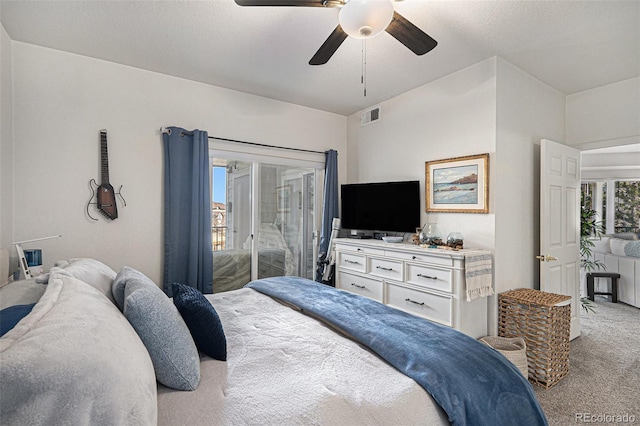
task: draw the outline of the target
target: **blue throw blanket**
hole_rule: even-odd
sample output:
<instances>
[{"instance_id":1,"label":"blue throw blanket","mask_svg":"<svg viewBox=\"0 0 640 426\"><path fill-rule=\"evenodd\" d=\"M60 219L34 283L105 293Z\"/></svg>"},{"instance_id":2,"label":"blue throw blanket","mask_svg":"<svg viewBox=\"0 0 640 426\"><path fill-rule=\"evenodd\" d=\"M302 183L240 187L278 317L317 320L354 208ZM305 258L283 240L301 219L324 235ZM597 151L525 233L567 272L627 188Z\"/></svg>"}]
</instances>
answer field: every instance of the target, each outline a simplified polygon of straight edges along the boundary
<instances>
[{"instance_id":1,"label":"blue throw blanket","mask_svg":"<svg viewBox=\"0 0 640 426\"><path fill-rule=\"evenodd\" d=\"M245 286L275 298L291 303L306 312L341 329L361 343L367 346L396 368L419 383L447 413L450 422L455 425L548 425L547 421L530 384L513 364L492 348L460 332L412 315L363 297L302 278L294 277L278 277L253 281Z\"/></svg>"}]
</instances>

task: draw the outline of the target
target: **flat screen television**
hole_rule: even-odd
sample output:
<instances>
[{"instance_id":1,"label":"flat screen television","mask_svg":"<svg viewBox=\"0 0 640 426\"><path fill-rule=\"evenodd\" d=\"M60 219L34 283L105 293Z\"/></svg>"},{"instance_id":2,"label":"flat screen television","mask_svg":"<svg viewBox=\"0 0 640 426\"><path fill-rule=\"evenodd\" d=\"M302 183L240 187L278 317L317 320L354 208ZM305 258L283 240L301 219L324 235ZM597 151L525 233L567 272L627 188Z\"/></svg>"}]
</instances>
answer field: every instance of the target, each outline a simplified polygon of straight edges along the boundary
<instances>
[{"instance_id":1,"label":"flat screen television","mask_svg":"<svg viewBox=\"0 0 640 426\"><path fill-rule=\"evenodd\" d=\"M399 181L395 182L348 184L341 185L341 225L342 229L396 232L415 232L416 228L420 227L420 199L419 181Z\"/></svg>"}]
</instances>

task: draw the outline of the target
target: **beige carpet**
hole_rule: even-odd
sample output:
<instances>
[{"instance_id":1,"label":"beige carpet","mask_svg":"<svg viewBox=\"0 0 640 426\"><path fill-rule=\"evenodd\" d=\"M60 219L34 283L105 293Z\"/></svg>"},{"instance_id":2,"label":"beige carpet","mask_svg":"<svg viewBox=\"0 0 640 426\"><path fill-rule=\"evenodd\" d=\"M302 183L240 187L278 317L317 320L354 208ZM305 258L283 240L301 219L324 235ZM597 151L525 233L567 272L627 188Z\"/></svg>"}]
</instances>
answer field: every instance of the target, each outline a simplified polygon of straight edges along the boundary
<instances>
[{"instance_id":1,"label":"beige carpet","mask_svg":"<svg viewBox=\"0 0 640 426\"><path fill-rule=\"evenodd\" d=\"M581 313L581 336L573 340L570 347L570 374L549 390L534 386L541 405L551 425L565 425L588 422L602 424L625 423L640 424L640 309L621 303L613 304L603 297L596 296L595 313Z\"/></svg>"}]
</instances>

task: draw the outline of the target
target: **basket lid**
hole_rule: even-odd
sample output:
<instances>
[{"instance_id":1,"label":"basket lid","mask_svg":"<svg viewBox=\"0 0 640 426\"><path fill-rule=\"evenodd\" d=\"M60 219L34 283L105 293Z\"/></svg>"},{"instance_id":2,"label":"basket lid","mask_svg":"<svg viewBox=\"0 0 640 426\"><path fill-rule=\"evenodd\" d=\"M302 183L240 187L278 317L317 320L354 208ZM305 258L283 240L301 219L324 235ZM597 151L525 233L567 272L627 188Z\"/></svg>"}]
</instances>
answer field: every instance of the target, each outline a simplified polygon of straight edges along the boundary
<instances>
[{"instance_id":1,"label":"basket lid","mask_svg":"<svg viewBox=\"0 0 640 426\"><path fill-rule=\"evenodd\" d=\"M539 290L524 288L512 290L500 294L499 297L508 297L524 304L533 304L550 307L557 306L565 306L569 304L572 298L571 296L545 292Z\"/></svg>"}]
</instances>

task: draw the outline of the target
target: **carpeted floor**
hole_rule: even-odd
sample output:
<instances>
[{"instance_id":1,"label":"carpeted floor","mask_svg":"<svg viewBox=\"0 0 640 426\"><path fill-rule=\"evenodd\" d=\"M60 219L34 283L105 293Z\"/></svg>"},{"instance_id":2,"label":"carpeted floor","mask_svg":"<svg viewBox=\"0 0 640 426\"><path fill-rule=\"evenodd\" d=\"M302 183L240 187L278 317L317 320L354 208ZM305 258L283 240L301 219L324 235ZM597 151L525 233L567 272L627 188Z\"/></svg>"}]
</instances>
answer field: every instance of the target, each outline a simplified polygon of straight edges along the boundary
<instances>
[{"instance_id":1,"label":"carpeted floor","mask_svg":"<svg viewBox=\"0 0 640 426\"><path fill-rule=\"evenodd\" d=\"M640 309L621 303L613 304L603 297L596 296L595 305L596 312L581 313L581 336L573 340L570 347L570 373L553 387L549 389L533 386L550 425L566 425L580 423L631 423L640 424Z\"/></svg>"}]
</instances>

